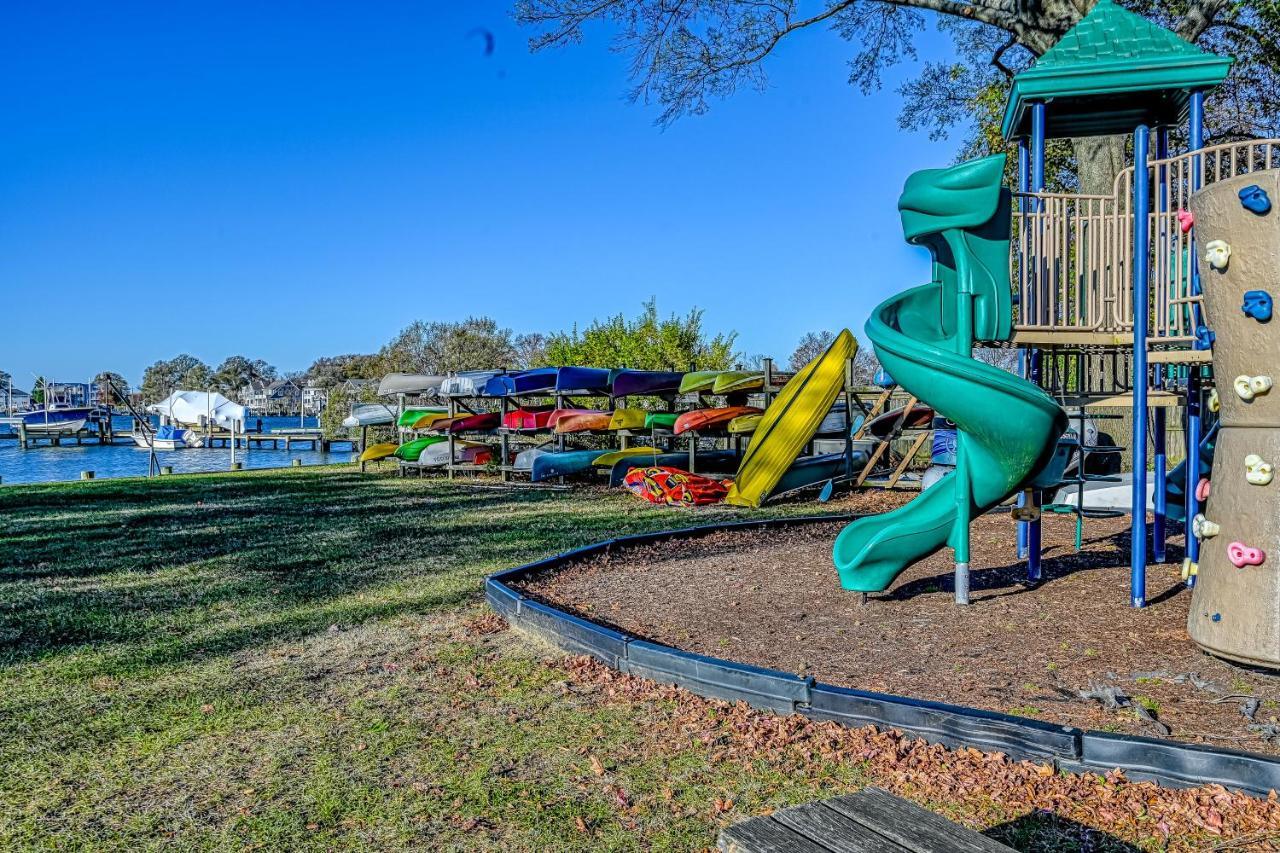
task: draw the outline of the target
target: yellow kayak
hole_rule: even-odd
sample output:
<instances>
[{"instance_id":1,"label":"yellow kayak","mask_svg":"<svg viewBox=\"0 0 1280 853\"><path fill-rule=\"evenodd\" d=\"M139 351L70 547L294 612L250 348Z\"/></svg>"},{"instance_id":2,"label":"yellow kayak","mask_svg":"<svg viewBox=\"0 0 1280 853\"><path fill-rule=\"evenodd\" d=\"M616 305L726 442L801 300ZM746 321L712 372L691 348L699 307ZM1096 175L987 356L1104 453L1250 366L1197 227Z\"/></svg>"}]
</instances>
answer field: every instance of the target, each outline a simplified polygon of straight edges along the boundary
<instances>
[{"instance_id":1,"label":"yellow kayak","mask_svg":"<svg viewBox=\"0 0 1280 853\"><path fill-rule=\"evenodd\" d=\"M717 376L712 387L712 392L716 395L757 390L763 388L765 378L763 372L753 371L724 371Z\"/></svg>"},{"instance_id":2,"label":"yellow kayak","mask_svg":"<svg viewBox=\"0 0 1280 853\"><path fill-rule=\"evenodd\" d=\"M764 416L763 414L747 414L735 418L728 424L728 432L732 434L740 434L753 433L757 428Z\"/></svg>"},{"instance_id":3,"label":"yellow kayak","mask_svg":"<svg viewBox=\"0 0 1280 853\"><path fill-rule=\"evenodd\" d=\"M429 412L414 420L410 429L419 430L425 430L430 428L437 421L447 419L450 417L447 411Z\"/></svg>"},{"instance_id":4,"label":"yellow kayak","mask_svg":"<svg viewBox=\"0 0 1280 853\"><path fill-rule=\"evenodd\" d=\"M610 430L639 430L644 428L648 412L642 409L624 409L614 409L608 428Z\"/></svg>"},{"instance_id":5,"label":"yellow kayak","mask_svg":"<svg viewBox=\"0 0 1280 853\"><path fill-rule=\"evenodd\" d=\"M655 456L664 452L654 447L635 447L609 452L597 457L592 463L594 467L611 468L618 462L624 459L642 456Z\"/></svg>"},{"instance_id":6,"label":"yellow kayak","mask_svg":"<svg viewBox=\"0 0 1280 853\"><path fill-rule=\"evenodd\" d=\"M364 462L375 461L390 457L394 454L399 445L395 443L377 443L368 447L362 452L358 458L358 462Z\"/></svg>"},{"instance_id":7,"label":"yellow kayak","mask_svg":"<svg viewBox=\"0 0 1280 853\"><path fill-rule=\"evenodd\" d=\"M844 386L845 364L857 352L857 341L847 329L841 332L826 351L807 365L788 382L763 415L726 498L726 502L732 505L757 507L773 490L815 433Z\"/></svg>"}]
</instances>

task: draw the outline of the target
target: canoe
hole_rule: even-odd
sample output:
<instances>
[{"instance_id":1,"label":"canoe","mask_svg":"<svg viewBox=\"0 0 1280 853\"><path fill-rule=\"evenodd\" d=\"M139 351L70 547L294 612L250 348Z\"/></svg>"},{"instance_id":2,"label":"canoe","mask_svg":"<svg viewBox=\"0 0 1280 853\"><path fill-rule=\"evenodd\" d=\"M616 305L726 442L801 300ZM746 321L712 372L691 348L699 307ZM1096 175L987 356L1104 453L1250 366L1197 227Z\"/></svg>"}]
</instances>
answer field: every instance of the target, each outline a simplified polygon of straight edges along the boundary
<instances>
[{"instance_id":1,"label":"canoe","mask_svg":"<svg viewBox=\"0 0 1280 853\"><path fill-rule=\"evenodd\" d=\"M507 413L502 420L502 426L512 430L533 431L547 429L549 420L555 410L550 407L534 407L532 408L521 408Z\"/></svg>"},{"instance_id":2,"label":"canoe","mask_svg":"<svg viewBox=\"0 0 1280 853\"><path fill-rule=\"evenodd\" d=\"M523 371L515 373L497 375L489 379L484 385L484 394L488 396L505 396L521 394L531 394L550 391L555 388L559 368L550 367Z\"/></svg>"},{"instance_id":3,"label":"canoe","mask_svg":"<svg viewBox=\"0 0 1280 853\"><path fill-rule=\"evenodd\" d=\"M608 427L609 430L640 430L644 428L648 417L650 413L642 409L624 409L616 409L612 414Z\"/></svg>"},{"instance_id":4,"label":"canoe","mask_svg":"<svg viewBox=\"0 0 1280 853\"><path fill-rule=\"evenodd\" d=\"M440 385L439 394L443 396L474 396L483 394L488 380L505 372L498 370L477 370L475 371L461 371L447 377Z\"/></svg>"},{"instance_id":5,"label":"canoe","mask_svg":"<svg viewBox=\"0 0 1280 853\"><path fill-rule=\"evenodd\" d=\"M441 375L431 375L404 373L389 373L381 379L377 391L378 395L403 394L410 394L433 395L438 393L441 385L448 377Z\"/></svg>"},{"instance_id":6,"label":"canoe","mask_svg":"<svg viewBox=\"0 0 1280 853\"><path fill-rule=\"evenodd\" d=\"M695 410L681 414L674 423L673 432L678 435L690 431L705 431L721 429L727 426L730 421L739 416L751 414L759 414L763 411L757 407L743 406L733 406Z\"/></svg>"},{"instance_id":7,"label":"canoe","mask_svg":"<svg viewBox=\"0 0 1280 853\"><path fill-rule=\"evenodd\" d=\"M710 393L718 376L724 371L697 371L684 374L677 391L681 394L696 392L705 392Z\"/></svg>"},{"instance_id":8,"label":"canoe","mask_svg":"<svg viewBox=\"0 0 1280 853\"><path fill-rule=\"evenodd\" d=\"M512 470L519 472L530 472L533 466L534 460L541 456L556 452L554 444L548 444L523 450L516 454L512 462Z\"/></svg>"},{"instance_id":9,"label":"canoe","mask_svg":"<svg viewBox=\"0 0 1280 853\"><path fill-rule=\"evenodd\" d=\"M471 414L437 420L431 429L437 432L456 434L467 432L487 431L497 428L501 422L501 415L497 412L485 412L476 414Z\"/></svg>"},{"instance_id":10,"label":"canoe","mask_svg":"<svg viewBox=\"0 0 1280 853\"><path fill-rule=\"evenodd\" d=\"M604 430L609 429L612 412L582 412L584 413L566 414L557 420L554 428L555 432L560 434Z\"/></svg>"},{"instance_id":11,"label":"canoe","mask_svg":"<svg viewBox=\"0 0 1280 853\"><path fill-rule=\"evenodd\" d=\"M660 453L655 456L637 456L618 460L610 470L610 487L619 487L627 473L637 467L655 466L672 467L687 471L689 458L687 452ZM729 473L736 471L742 456L730 450L700 451L696 457L695 466L698 474L717 473Z\"/></svg>"},{"instance_id":12,"label":"canoe","mask_svg":"<svg viewBox=\"0 0 1280 853\"><path fill-rule=\"evenodd\" d=\"M570 416L589 414L612 414L603 410L595 410L568 408L566 409L557 409L552 412L548 419L547 424L548 428L554 429L562 418Z\"/></svg>"},{"instance_id":13,"label":"canoe","mask_svg":"<svg viewBox=\"0 0 1280 853\"><path fill-rule=\"evenodd\" d=\"M594 467L607 468L612 468L614 464L623 459L635 457L654 457L665 452L653 447L643 446L608 452L598 457L592 463Z\"/></svg>"},{"instance_id":14,"label":"canoe","mask_svg":"<svg viewBox=\"0 0 1280 853\"><path fill-rule=\"evenodd\" d=\"M618 397L637 395L666 395L678 392L685 373L680 372L631 370L621 370L614 375L612 389L613 396Z\"/></svg>"},{"instance_id":15,"label":"canoe","mask_svg":"<svg viewBox=\"0 0 1280 853\"><path fill-rule=\"evenodd\" d=\"M550 453L534 458L531 474L531 481L536 482L562 476L570 476L592 470L592 462L607 451L603 450L575 450Z\"/></svg>"},{"instance_id":16,"label":"canoe","mask_svg":"<svg viewBox=\"0 0 1280 853\"><path fill-rule=\"evenodd\" d=\"M747 392L762 389L764 384L764 373L757 371L724 371L717 376L712 386L712 393L719 395L723 394Z\"/></svg>"},{"instance_id":17,"label":"canoe","mask_svg":"<svg viewBox=\"0 0 1280 853\"><path fill-rule=\"evenodd\" d=\"M492 449L486 444L461 440L454 440L454 463L486 465L492 458ZM440 467L445 465L449 458L449 441L445 439L424 449L417 460L420 467Z\"/></svg>"},{"instance_id":18,"label":"canoe","mask_svg":"<svg viewBox=\"0 0 1280 853\"><path fill-rule=\"evenodd\" d=\"M737 417L728 423L728 432L731 434L746 434L754 432L763 418L763 414L750 414Z\"/></svg>"},{"instance_id":19,"label":"canoe","mask_svg":"<svg viewBox=\"0 0 1280 853\"><path fill-rule=\"evenodd\" d=\"M833 407L844 384L846 361L856 353L858 343L847 329L841 332L821 355L811 361L785 385L759 423L725 501L732 505L758 507L765 496L771 493L815 434L821 422Z\"/></svg>"},{"instance_id":20,"label":"canoe","mask_svg":"<svg viewBox=\"0 0 1280 853\"><path fill-rule=\"evenodd\" d=\"M555 386L556 393L610 394L611 390L611 370L606 368L572 367L560 367L557 372Z\"/></svg>"},{"instance_id":21,"label":"canoe","mask_svg":"<svg viewBox=\"0 0 1280 853\"><path fill-rule=\"evenodd\" d=\"M813 486L846 475L846 460L843 452L798 458L782 476L770 494L776 496L807 487ZM855 473L861 470L869 457L864 450L855 450L852 455L851 471Z\"/></svg>"},{"instance_id":22,"label":"canoe","mask_svg":"<svg viewBox=\"0 0 1280 853\"><path fill-rule=\"evenodd\" d=\"M449 418L448 412L440 411L423 415L411 424L411 428L415 430L424 430L432 428L435 423Z\"/></svg>"},{"instance_id":23,"label":"canoe","mask_svg":"<svg viewBox=\"0 0 1280 853\"><path fill-rule=\"evenodd\" d=\"M402 444L397 447L393 455L405 461L413 462L418 461L423 452L433 445L448 441L444 436L425 436Z\"/></svg>"},{"instance_id":24,"label":"canoe","mask_svg":"<svg viewBox=\"0 0 1280 853\"><path fill-rule=\"evenodd\" d=\"M426 415L447 415L447 410L442 408L434 407L407 407L399 416L396 422L398 427L405 428L412 428L414 424L421 418Z\"/></svg>"},{"instance_id":25,"label":"canoe","mask_svg":"<svg viewBox=\"0 0 1280 853\"><path fill-rule=\"evenodd\" d=\"M871 435L880 438L885 438L894 430L903 418L904 412L900 409L877 416L865 426L864 434ZM934 410L928 406L917 404L905 416L905 420L902 424L902 428L924 428L930 426L934 415Z\"/></svg>"},{"instance_id":26,"label":"canoe","mask_svg":"<svg viewBox=\"0 0 1280 853\"><path fill-rule=\"evenodd\" d=\"M399 446L394 443L377 443L366 448L358 457L358 462L365 462L381 460L394 455Z\"/></svg>"},{"instance_id":27,"label":"canoe","mask_svg":"<svg viewBox=\"0 0 1280 853\"><path fill-rule=\"evenodd\" d=\"M367 426L393 425L397 419L397 411L395 406L379 403L370 404L359 404L354 407L351 414L343 420L342 426L346 428L355 428Z\"/></svg>"},{"instance_id":28,"label":"canoe","mask_svg":"<svg viewBox=\"0 0 1280 853\"><path fill-rule=\"evenodd\" d=\"M655 430L672 430L676 421L679 417L678 413L658 412L646 414L644 429Z\"/></svg>"}]
</instances>

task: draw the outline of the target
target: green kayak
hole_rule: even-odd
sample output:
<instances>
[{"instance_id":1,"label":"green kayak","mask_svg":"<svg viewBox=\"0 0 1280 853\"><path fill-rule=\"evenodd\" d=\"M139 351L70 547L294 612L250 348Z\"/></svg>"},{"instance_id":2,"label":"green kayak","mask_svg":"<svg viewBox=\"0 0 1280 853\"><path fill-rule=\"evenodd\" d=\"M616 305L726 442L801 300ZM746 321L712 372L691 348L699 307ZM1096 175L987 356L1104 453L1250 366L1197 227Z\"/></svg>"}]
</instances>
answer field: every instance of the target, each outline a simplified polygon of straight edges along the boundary
<instances>
[{"instance_id":1,"label":"green kayak","mask_svg":"<svg viewBox=\"0 0 1280 853\"><path fill-rule=\"evenodd\" d=\"M672 430L679 413L648 413L645 419L644 428L649 430L656 429Z\"/></svg>"},{"instance_id":2,"label":"green kayak","mask_svg":"<svg viewBox=\"0 0 1280 853\"><path fill-rule=\"evenodd\" d=\"M679 393L684 394L694 392L705 392L710 393L717 379L724 371L699 371L686 373L680 382Z\"/></svg>"},{"instance_id":3,"label":"green kayak","mask_svg":"<svg viewBox=\"0 0 1280 853\"><path fill-rule=\"evenodd\" d=\"M410 428L420 419L425 415L432 414L447 414L447 410L442 408L434 407L409 407L398 417L397 426L405 428Z\"/></svg>"},{"instance_id":4,"label":"green kayak","mask_svg":"<svg viewBox=\"0 0 1280 853\"><path fill-rule=\"evenodd\" d=\"M418 461L424 450L432 445L449 440L444 436L427 436L410 441L399 446L394 453L396 457L405 461Z\"/></svg>"}]
</instances>

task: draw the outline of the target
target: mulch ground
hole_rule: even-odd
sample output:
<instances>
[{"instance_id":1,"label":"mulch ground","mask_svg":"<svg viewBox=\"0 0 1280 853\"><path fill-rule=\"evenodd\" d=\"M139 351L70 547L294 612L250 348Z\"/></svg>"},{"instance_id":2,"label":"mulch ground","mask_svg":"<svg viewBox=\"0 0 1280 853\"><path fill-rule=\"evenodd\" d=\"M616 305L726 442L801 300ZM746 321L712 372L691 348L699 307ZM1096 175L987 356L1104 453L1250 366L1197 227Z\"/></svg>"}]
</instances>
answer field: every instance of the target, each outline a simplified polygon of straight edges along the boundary
<instances>
[{"instance_id":1,"label":"mulch ground","mask_svg":"<svg viewBox=\"0 0 1280 853\"><path fill-rule=\"evenodd\" d=\"M565 610L650 640L709 655L812 676L827 683L966 705L1079 727L1212 744L1221 747L1279 753L1280 677L1232 665L1202 653L1189 639L1184 625L1192 596L1180 579L1181 546L1170 542L1169 563L1147 567L1148 608L1129 608L1128 519L1089 520L1081 552L1075 552L1073 516L1045 516L1043 582L1027 587L1024 566L1014 557L1016 527L1005 512L975 520L972 538L971 607L953 604L951 556L945 550L907 569L886 592L861 605L859 595L842 590L831 562L831 545L841 522L780 530L718 533L694 540L624 550L530 580L523 591ZM865 493L849 499L850 512L878 512L906 498L891 493ZM685 514L672 527L691 523Z\"/></svg>"}]
</instances>

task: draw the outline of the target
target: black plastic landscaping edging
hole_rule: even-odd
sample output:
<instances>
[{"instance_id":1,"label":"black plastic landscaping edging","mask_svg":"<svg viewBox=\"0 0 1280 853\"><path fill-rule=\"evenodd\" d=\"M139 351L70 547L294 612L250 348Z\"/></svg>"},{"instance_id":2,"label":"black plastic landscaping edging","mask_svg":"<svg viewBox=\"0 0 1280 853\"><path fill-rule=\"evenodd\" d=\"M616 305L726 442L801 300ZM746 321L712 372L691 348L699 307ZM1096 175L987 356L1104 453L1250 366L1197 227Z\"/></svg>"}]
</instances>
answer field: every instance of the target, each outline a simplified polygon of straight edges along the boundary
<instances>
[{"instance_id":1,"label":"black plastic landscaping edging","mask_svg":"<svg viewBox=\"0 0 1280 853\"><path fill-rule=\"evenodd\" d=\"M1167 740L1083 730L985 710L824 684L807 677L683 651L601 626L526 597L507 584L617 549L726 531L758 529L850 520L857 516L829 515L721 523L610 539L487 576L486 597L489 606L517 630L539 638L568 653L588 655L618 671L685 688L700 696L730 701L744 700L754 707L785 714L794 713L855 727L892 728L932 743L1006 753L1011 759L1047 762L1062 770L1104 772L1118 768L1131 778L1151 780L1167 786L1182 787L1215 783L1260 797L1280 788L1280 758Z\"/></svg>"}]
</instances>

